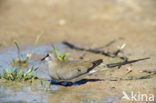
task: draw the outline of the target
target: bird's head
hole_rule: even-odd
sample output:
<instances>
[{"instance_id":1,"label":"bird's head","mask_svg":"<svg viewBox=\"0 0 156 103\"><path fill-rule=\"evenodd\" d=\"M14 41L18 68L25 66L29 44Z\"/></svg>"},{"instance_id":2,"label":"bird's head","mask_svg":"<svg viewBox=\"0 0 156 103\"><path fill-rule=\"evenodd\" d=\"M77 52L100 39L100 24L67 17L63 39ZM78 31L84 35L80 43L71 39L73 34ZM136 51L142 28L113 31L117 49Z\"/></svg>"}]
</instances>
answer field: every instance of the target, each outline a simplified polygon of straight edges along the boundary
<instances>
[{"instance_id":1,"label":"bird's head","mask_svg":"<svg viewBox=\"0 0 156 103\"><path fill-rule=\"evenodd\" d=\"M41 59L41 61L47 60L45 61L51 61L55 59L56 59L56 55L53 53L48 53L46 56Z\"/></svg>"}]
</instances>

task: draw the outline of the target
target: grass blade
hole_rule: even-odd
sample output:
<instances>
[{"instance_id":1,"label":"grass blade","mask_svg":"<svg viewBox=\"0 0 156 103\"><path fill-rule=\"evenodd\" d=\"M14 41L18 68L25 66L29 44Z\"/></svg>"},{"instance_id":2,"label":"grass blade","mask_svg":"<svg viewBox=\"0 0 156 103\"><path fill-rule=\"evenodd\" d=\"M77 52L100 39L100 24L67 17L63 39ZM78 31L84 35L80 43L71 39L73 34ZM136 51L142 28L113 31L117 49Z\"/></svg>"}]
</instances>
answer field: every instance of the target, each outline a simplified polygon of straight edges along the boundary
<instances>
[{"instance_id":1,"label":"grass blade","mask_svg":"<svg viewBox=\"0 0 156 103\"><path fill-rule=\"evenodd\" d=\"M18 57L20 60L20 54L21 56L20 52L20 48L16 40L14 42L16 46L18 53Z\"/></svg>"},{"instance_id":2,"label":"grass blade","mask_svg":"<svg viewBox=\"0 0 156 103\"><path fill-rule=\"evenodd\" d=\"M35 41L34 46L35 48L37 46L39 41L43 34L43 32L42 32L36 37Z\"/></svg>"}]
</instances>

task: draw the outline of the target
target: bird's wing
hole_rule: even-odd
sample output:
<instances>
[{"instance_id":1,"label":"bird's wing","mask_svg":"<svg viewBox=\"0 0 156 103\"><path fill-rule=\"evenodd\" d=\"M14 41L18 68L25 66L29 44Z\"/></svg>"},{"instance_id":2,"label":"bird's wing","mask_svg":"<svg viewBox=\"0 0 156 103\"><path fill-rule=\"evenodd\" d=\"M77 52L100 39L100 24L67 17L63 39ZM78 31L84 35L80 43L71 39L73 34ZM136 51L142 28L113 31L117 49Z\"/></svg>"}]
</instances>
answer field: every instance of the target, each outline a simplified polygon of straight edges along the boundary
<instances>
[{"instance_id":1,"label":"bird's wing","mask_svg":"<svg viewBox=\"0 0 156 103\"><path fill-rule=\"evenodd\" d=\"M78 62L73 62L63 63L65 64L61 66L64 66L61 68L65 69L60 71L60 73L59 71L60 75L64 75L61 77L66 80L70 80L78 77L87 73L91 70L96 66L100 64L97 64L98 61L92 62L86 62L82 61L84 62L78 61L80 62L76 61Z\"/></svg>"},{"instance_id":2,"label":"bird's wing","mask_svg":"<svg viewBox=\"0 0 156 103\"><path fill-rule=\"evenodd\" d=\"M76 71L83 74L84 73L88 73L90 71L103 62L103 61L104 60L100 59L92 62L78 62L72 66L74 67L73 70L78 70ZM78 66L78 64L79 64L79 65ZM80 66L80 64L81 64L81 65ZM77 65L77 66L76 67L76 65ZM72 69L72 68L71 67L71 69Z\"/></svg>"}]
</instances>

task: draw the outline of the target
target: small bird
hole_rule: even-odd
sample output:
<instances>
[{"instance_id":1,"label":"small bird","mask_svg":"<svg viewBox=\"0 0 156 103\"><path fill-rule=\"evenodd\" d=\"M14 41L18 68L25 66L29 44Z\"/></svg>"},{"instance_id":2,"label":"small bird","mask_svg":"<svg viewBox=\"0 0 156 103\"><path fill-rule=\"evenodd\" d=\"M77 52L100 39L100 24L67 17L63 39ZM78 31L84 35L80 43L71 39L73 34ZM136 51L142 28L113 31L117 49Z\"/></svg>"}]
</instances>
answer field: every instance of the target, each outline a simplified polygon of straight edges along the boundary
<instances>
[{"instance_id":1,"label":"small bird","mask_svg":"<svg viewBox=\"0 0 156 103\"><path fill-rule=\"evenodd\" d=\"M77 80L77 78L84 76L86 74L87 74L97 66L101 64L104 61L101 59L91 62L87 61L70 61L68 60L60 61L54 53L50 53L48 54L42 59L41 60L41 61L46 60L48 63L48 68L49 76L50 76L52 80L63 81L71 81L73 82Z\"/></svg>"}]
</instances>

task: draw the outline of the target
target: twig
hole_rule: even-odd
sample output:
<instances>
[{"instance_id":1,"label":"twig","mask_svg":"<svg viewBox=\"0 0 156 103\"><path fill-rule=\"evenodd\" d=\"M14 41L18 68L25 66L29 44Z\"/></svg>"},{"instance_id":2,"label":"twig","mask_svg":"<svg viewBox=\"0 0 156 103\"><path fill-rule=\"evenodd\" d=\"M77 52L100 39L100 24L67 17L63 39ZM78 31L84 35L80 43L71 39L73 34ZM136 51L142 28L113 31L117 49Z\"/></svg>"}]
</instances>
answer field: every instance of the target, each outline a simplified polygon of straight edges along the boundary
<instances>
[{"instance_id":1,"label":"twig","mask_svg":"<svg viewBox=\"0 0 156 103\"><path fill-rule=\"evenodd\" d=\"M106 47L108 47L117 41L115 39L111 41L105 45L94 49L98 50Z\"/></svg>"},{"instance_id":2,"label":"twig","mask_svg":"<svg viewBox=\"0 0 156 103\"><path fill-rule=\"evenodd\" d=\"M125 44L123 44L117 51L113 52L113 53L108 51L108 52L100 50L94 49L88 49L76 46L73 44L66 41L63 41L62 43L72 49L83 51L91 52L92 53L99 54L114 58L117 57L120 52L124 55L120 57L119 58L125 61L129 60L128 59L124 54L125 53L121 50L127 45ZM115 41L116 40L112 41L105 46L108 46L115 42Z\"/></svg>"},{"instance_id":3,"label":"twig","mask_svg":"<svg viewBox=\"0 0 156 103\"><path fill-rule=\"evenodd\" d=\"M107 67L111 68L112 67L118 67L116 66L120 67L120 66L132 63L144 60L149 59L151 58L148 57L146 58L139 59L127 61L115 63L107 64Z\"/></svg>"},{"instance_id":4,"label":"twig","mask_svg":"<svg viewBox=\"0 0 156 103\"><path fill-rule=\"evenodd\" d=\"M144 79L148 79L152 77L151 75L140 75L142 76L134 77L136 76L132 76L118 77L112 77L103 79L103 82L105 80L112 81L125 80L137 80Z\"/></svg>"},{"instance_id":5,"label":"twig","mask_svg":"<svg viewBox=\"0 0 156 103\"><path fill-rule=\"evenodd\" d=\"M126 75L132 72L132 68L130 67L126 68L128 69L128 72L124 75Z\"/></svg>"},{"instance_id":6,"label":"twig","mask_svg":"<svg viewBox=\"0 0 156 103\"><path fill-rule=\"evenodd\" d=\"M112 57L110 53L111 52L107 52L99 50L93 49L89 49L78 47L66 41L64 41L63 44L69 47L69 48L78 50L90 52L98 54L101 54L107 56Z\"/></svg>"},{"instance_id":7,"label":"twig","mask_svg":"<svg viewBox=\"0 0 156 103\"><path fill-rule=\"evenodd\" d=\"M115 52L114 53L108 52L103 51L94 49L88 49L80 47L78 47L66 41L64 41L63 44L69 47L69 48L78 50L90 52L98 54L100 54L110 57L115 58L113 57L117 57L119 52L123 52L122 49L127 45L125 44L124 44ZM116 63L107 64L107 67L111 68L112 67L118 67L116 66L121 67L123 65L124 65L136 62L148 59L151 59L149 57L145 58L139 59L128 61L128 58L126 56L123 56L119 58L125 61Z\"/></svg>"},{"instance_id":8,"label":"twig","mask_svg":"<svg viewBox=\"0 0 156 103\"><path fill-rule=\"evenodd\" d=\"M123 50L126 46L126 44L125 42L122 46L118 47L117 51L113 52L114 57L117 57L119 53L120 53L123 55L119 58L125 61L128 61L128 58L125 54Z\"/></svg>"},{"instance_id":9,"label":"twig","mask_svg":"<svg viewBox=\"0 0 156 103\"><path fill-rule=\"evenodd\" d=\"M140 71L143 72L151 74L156 74L156 70L142 70L144 71Z\"/></svg>"}]
</instances>

